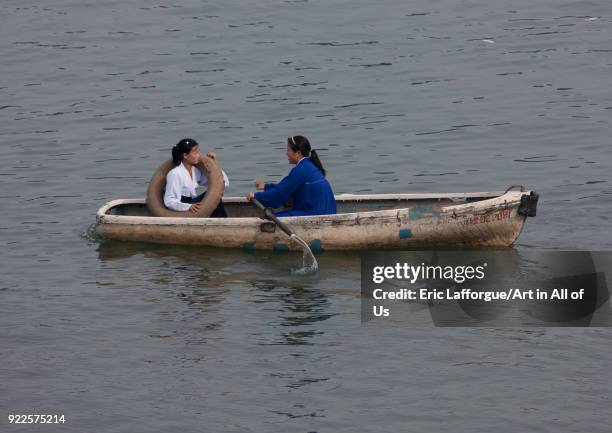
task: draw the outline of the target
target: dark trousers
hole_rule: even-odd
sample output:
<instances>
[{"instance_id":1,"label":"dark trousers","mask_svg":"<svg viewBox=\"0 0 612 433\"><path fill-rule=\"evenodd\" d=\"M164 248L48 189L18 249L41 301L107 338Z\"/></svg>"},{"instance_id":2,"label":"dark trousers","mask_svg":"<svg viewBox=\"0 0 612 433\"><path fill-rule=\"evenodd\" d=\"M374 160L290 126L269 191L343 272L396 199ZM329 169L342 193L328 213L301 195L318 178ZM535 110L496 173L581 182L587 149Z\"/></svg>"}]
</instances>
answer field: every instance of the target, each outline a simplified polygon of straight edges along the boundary
<instances>
[{"instance_id":1,"label":"dark trousers","mask_svg":"<svg viewBox=\"0 0 612 433\"><path fill-rule=\"evenodd\" d=\"M209 217L216 218L226 218L227 214L223 204L222 199ZM184 203L190 203L188 204L198 203L202 201L206 193L206 192L201 194L196 197L181 196L181 202Z\"/></svg>"}]
</instances>

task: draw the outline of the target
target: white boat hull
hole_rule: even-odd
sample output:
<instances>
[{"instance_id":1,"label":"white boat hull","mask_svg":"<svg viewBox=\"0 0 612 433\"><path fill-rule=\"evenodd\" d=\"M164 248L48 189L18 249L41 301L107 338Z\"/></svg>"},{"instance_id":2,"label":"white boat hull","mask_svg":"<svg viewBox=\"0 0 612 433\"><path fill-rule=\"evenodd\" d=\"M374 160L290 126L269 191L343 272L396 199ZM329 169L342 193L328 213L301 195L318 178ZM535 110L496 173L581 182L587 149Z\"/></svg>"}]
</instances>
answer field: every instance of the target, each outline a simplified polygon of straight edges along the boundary
<instances>
[{"instance_id":1,"label":"white boat hull","mask_svg":"<svg viewBox=\"0 0 612 433\"><path fill-rule=\"evenodd\" d=\"M531 194L527 190L486 193L351 195L341 195L336 197L340 214L333 215L286 217L281 219L287 224L315 250L349 250L437 248L510 247L522 231L526 218L526 211L521 209L521 198ZM230 218L184 218L147 216L144 199L114 200L101 207L97 214L97 231L102 238L117 240L217 247L270 250L301 250L300 246L294 243L273 223L255 216L260 213L243 198L227 197L223 199L226 209L236 208L236 213L254 216L235 216L229 211ZM380 210L360 210L377 206L393 208ZM139 211L124 211L131 208Z\"/></svg>"}]
</instances>

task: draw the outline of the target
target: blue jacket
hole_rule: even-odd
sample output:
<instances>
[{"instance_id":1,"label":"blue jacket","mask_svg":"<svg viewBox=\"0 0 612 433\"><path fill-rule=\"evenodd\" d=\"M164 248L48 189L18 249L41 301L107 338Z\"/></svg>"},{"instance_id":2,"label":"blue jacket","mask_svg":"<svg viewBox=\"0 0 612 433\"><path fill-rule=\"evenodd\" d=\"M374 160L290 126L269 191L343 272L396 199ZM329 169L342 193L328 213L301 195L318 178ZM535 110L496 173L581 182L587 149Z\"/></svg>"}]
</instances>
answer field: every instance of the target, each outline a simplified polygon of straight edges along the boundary
<instances>
[{"instance_id":1,"label":"blue jacket","mask_svg":"<svg viewBox=\"0 0 612 433\"><path fill-rule=\"evenodd\" d=\"M278 184L266 184L263 192L255 192L255 198L267 207L276 208L281 207L289 198L293 198L293 208L289 210L278 212L276 216L296 216L315 215L336 214L336 205L334 195L330 184L317 167L307 158L303 158Z\"/></svg>"}]
</instances>

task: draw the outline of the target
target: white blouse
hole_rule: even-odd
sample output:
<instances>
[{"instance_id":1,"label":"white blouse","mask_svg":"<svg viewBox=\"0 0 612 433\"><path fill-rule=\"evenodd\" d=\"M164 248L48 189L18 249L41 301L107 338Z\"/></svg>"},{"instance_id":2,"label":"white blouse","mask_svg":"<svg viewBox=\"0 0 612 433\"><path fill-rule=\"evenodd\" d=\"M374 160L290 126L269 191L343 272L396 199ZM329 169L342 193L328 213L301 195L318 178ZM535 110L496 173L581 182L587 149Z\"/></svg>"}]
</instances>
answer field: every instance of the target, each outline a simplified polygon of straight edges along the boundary
<instances>
[{"instance_id":1,"label":"white blouse","mask_svg":"<svg viewBox=\"0 0 612 433\"><path fill-rule=\"evenodd\" d=\"M196 190L199 185L207 188L208 180L206 174L193 165L191 171L191 176L183 163L182 163L169 171L166 177L166 187L164 197L164 203L167 208L177 211L187 211L191 207L191 203L181 203L181 196L194 197L198 195ZM229 181L226 173L222 170L226 189L229 185Z\"/></svg>"}]
</instances>

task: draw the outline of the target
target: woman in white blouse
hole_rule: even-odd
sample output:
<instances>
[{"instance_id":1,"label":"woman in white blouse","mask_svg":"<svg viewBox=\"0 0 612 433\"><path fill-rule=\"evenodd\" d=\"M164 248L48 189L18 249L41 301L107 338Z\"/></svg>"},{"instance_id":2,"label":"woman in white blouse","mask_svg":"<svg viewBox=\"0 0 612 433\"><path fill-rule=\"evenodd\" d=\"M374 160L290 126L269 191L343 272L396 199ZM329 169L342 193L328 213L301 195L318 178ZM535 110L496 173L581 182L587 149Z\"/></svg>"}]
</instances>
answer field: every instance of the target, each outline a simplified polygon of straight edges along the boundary
<instances>
[{"instance_id":1,"label":"woman in white blouse","mask_svg":"<svg viewBox=\"0 0 612 433\"><path fill-rule=\"evenodd\" d=\"M172 149L172 157L175 167L169 171L166 177L166 187L164 197L164 203L167 208L177 211L186 211L197 213L200 207L200 203L204 197L205 193L198 195L196 191L198 185L205 187L208 185L208 179L205 173L200 170L196 166L200 159L199 145L194 139L186 138L178 142ZM210 217L227 217L222 201L212 213ZM226 189L229 185L229 179L223 170L223 175ZM216 160L216 154L209 152L205 155Z\"/></svg>"}]
</instances>

